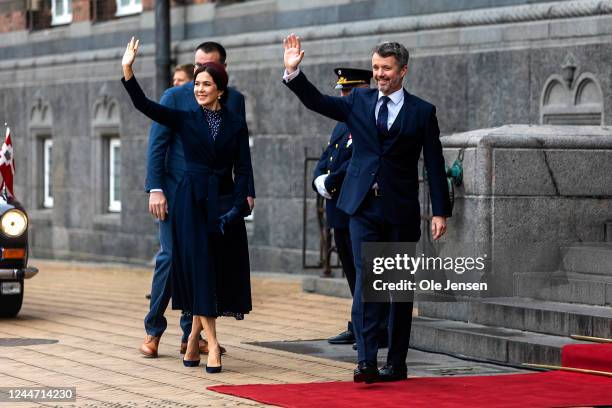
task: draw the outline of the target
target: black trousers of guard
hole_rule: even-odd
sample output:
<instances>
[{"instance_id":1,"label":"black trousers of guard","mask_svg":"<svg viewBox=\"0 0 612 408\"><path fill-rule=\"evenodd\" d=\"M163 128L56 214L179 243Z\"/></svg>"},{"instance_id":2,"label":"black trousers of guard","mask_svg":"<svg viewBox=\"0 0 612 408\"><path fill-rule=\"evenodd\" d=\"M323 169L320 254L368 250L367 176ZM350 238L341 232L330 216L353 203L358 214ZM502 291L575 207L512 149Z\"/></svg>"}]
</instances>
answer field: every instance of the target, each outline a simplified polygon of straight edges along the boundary
<instances>
[{"instance_id":1,"label":"black trousers of guard","mask_svg":"<svg viewBox=\"0 0 612 408\"><path fill-rule=\"evenodd\" d=\"M354 295L356 275L350 236L349 227L345 228L334 228L334 240L336 245L338 256L341 262L342 268L350 288L351 295Z\"/></svg>"}]
</instances>

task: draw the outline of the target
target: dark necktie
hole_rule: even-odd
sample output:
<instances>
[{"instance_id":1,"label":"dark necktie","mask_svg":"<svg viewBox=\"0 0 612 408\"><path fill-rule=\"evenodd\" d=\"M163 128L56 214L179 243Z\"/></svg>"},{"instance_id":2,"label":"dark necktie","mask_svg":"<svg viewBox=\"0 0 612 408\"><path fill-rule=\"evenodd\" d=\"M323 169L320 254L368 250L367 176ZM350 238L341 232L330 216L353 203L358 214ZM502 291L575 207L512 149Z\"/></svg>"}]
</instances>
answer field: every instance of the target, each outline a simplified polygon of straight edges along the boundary
<instances>
[{"instance_id":1,"label":"dark necktie","mask_svg":"<svg viewBox=\"0 0 612 408\"><path fill-rule=\"evenodd\" d=\"M379 135L386 136L388 132L387 124L388 120L388 107L387 105L390 100L388 96L381 97L382 105L380 106L376 123Z\"/></svg>"}]
</instances>

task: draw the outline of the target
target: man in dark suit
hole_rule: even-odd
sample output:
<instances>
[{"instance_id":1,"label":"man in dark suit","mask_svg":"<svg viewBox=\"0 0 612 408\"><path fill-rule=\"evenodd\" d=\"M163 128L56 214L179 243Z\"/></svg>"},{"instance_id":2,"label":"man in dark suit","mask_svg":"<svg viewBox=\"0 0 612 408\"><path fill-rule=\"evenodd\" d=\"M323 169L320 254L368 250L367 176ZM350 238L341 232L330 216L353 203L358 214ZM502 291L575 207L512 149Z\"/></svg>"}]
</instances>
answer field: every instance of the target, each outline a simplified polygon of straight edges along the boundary
<instances>
[{"instance_id":1,"label":"man in dark suit","mask_svg":"<svg viewBox=\"0 0 612 408\"><path fill-rule=\"evenodd\" d=\"M144 318L146 337L139 350L145 357L156 357L160 338L168 325L164 316L171 294L169 277L172 260L172 227L168 214L168 206L172 206L175 190L185 169L185 159L181 140L177 137L172 137L171 130L154 122L150 131L147 155L147 165L146 190L149 194L149 212L159 220L159 229L160 249L156 257L155 269L153 275L149 313ZM161 98L160 103L170 107L185 110L198 108L193 91L194 86L192 80L184 85L166 90ZM226 52L222 45L214 42L204 42L197 47L195 53L195 69L206 62L213 61L225 66ZM245 105L244 96L234 88L228 87L228 96L225 107L245 117ZM180 349L180 353L185 353L188 337L191 331L192 317L183 313L180 322L183 333ZM252 167L249 180L247 201L252 210L255 196ZM206 340L200 340L200 353L208 353Z\"/></svg>"},{"instance_id":2,"label":"man in dark suit","mask_svg":"<svg viewBox=\"0 0 612 408\"><path fill-rule=\"evenodd\" d=\"M284 40L285 83L299 98L306 107L335 120L346 123L351 132L353 141L353 154L340 192L337 207L350 215L349 225L357 274L352 316L358 347L358 365L354 372L354 382L396 381L407 378L406 362L412 317L412 302L361 302L365 271L361 266L361 244L368 242L417 242L420 238L420 217L418 163L422 152L428 176L433 216L431 221L432 239L438 240L446 231L446 218L452 215L435 107L429 103L405 91L401 85L408 69L408 51L400 43L384 42L375 47L372 56L372 68L378 89L355 89L346 99L322 95L298 68L304 54L298 37L292 34ZM386 316L388 306L389 335L387 363L378 371L377 367L377 331L381 320Z\"/></svg>"},{"instance_id":3,"label":"man in dark suit","mask_svg":"<svg viewBox=\"0 0 612 408\"><path fill-rule=\"evenodd\" d=\"M356 272L354 263L349 231L349 218L347 214L337 208L337 199L346 174L346 170L352 155L352 137L346 124L339 122L334 128L326 149L324 150L314 171L313 189L326 199L325 203L326 215L326 226L333 230L334 240L339 258L352 295L354 294ZM349 68L337 68L333 70L338 77L335 88L340 90L341 96L347 97L354 87L369 88L372 72L368 70ZM355 340L354 331L350 320L346 331L328 339L329 344L353 344Z\"/></svg>"}]
</instances>

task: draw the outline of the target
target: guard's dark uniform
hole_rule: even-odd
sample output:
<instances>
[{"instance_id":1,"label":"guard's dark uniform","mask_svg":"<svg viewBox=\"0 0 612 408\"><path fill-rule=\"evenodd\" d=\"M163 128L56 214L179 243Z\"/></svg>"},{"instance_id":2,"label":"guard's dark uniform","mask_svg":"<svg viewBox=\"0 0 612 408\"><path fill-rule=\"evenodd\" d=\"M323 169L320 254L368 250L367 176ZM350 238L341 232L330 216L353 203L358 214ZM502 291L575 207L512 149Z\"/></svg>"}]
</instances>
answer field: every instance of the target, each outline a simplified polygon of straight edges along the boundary
<instances>
[{"instance_id":1,"label":"guard's dark uniform","mask_svg":"<svg viewBox=\"0 0 612 408\"><path fill-rule=\"evenodd\" d=\"M336 203L352 154L352 139L347 126L343 123L338 123L334 129L327 147L322 154L314 172L314 178L324 174L329 175L325 180L325 188L333 198L326 200L326 219L327 227L333 229L335 242L340 260L352 294L355 286L355 269L349 231L348 229L349 219L348 215L336 207ZM316 190L313 179L313 189Z\"/></svg>"}]
</instances>

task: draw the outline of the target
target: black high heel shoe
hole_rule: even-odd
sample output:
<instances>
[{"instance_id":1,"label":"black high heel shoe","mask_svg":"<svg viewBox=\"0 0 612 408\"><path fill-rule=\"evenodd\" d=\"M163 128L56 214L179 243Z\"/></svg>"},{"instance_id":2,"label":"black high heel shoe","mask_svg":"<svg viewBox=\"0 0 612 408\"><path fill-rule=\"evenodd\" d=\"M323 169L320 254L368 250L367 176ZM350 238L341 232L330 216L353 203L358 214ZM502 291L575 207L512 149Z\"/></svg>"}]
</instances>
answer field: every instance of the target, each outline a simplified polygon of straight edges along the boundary
<instances>
[{"instance_id":1,"label":"black high heel shoe","mask_svg":"<svg viewBox=\"0 0 612 408\"><path fill-rule=\"evenodd\" d=\"M186 367L198 367L200 363L201 360L200 359L196 360L187 360L183 359L183 365Z\"/></svg>"},{"instance_id":2,"label":"black high heel shoe","mask_svg":"<svg viewBox=\"0 0 612 408\"><path fill-rule=\"evenodd\" d=\"M201 360L199 358L196 360L187 360L184 358L182 359L184 367L198 367L200 363ZM199 339L198 341L198 346L199 344ZM199 351L198 349L198 353L199 355ZM186 352L185 355L187 354Z\"/></svg>"},{"instance_id":3,"label":"black high heel shoe","mask_svg":"<svg viewBox=\"0 0 612 408\"><path fill-rule=\"evenodd\" d=\"M206 365L205 369L207 373L211 374L220 373L222 370L222 364L218 365L220 366L214 366L212 367L208 365ZM221 353L220 346L217 346L217 349L219 349L219 360L221 364ZM210 354L210 349L209 351L209 356Z\"/></svg>"}]
</instances>

